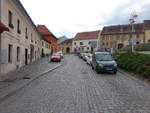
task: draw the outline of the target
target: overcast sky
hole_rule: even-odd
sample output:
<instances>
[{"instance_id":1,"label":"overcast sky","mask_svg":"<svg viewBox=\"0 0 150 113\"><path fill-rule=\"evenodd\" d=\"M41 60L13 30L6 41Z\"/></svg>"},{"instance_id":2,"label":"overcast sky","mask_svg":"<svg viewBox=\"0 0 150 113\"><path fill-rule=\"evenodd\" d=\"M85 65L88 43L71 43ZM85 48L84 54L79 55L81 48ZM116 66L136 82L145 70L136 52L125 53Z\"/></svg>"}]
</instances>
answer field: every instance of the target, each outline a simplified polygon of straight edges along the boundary
<instances>
[{"instance_id":1,"label":"overcast sky","mask_svg":"<svg viewBox=\"0 0 150 113\"><path fill-rule=\"evenodd\" d=\"M92 31L100 29L102 29L102 27L106 25L127 24L129 23L129 19L130 15L133 11L136 11L138 15L137 22L142 22L143 20L150 19L150 0L21 0L22 3L36 25L39 24L44 24L58 37L65 35L69 38L72 38L77 32L88 31Z\"/></svg>"}]
</instances>

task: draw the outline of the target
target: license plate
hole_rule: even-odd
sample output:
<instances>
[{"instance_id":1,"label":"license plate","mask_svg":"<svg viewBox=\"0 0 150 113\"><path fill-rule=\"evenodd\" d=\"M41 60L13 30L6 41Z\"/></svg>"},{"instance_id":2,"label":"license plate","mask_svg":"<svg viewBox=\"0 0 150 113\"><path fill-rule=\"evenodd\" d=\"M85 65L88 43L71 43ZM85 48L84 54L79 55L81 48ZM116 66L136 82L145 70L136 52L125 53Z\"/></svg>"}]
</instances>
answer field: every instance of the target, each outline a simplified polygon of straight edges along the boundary
<instances>
[{"instance_id":1,"label":"license plate","mask_svg":"<svg viewBox=\"0 0 150 113\"><path fill-rule=\"evenodd\" d=\"M106 70L112 70L112 68L107 67Z\"/></svg>"}]
</instances>

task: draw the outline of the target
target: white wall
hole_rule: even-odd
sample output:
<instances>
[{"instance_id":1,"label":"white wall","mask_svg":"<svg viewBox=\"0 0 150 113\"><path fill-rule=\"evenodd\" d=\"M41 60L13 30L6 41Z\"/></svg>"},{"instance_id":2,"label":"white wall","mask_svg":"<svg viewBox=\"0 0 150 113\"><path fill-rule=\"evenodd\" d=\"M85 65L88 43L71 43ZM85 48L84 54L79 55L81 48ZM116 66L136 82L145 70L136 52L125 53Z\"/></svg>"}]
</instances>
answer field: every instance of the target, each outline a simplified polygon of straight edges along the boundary
<instances>
[{"instance_id":1,"label":"white wall","mask_svg":"<svg viewBox=\"0 0 150 113\"><path fill-rule=\"evenodd\" d=\"M82 50L80 49L81 52L85 52L85 51L91 51L91 46L89 45L89 42L91 42L91 41L97 41L97 47L94 49L94 51L97 51L98 50L98 39L90 39L90 40L73 40L72 47L73 47L73 52L76 52L74 51L75 50L75 48L80 48L84 46L86 46L84 47L84 50ZM83 45L80 45L80 42L83 42ZM88 47L89 49L87 49ZM76 44L75 43L76 43ZM79 50L79 49L78 50Z\"/></svg>"},{"instance_id":2,"label":"white wall","mask_svg":"<svg viewBox=\"0 0 150 113\"><path fill-rule=\"evenodd\" d=\"M2 48L1 47L2 53L2 64L0 64L1 66L0 73L6 73L16 69L18 66L21 67L25 65L25 49L28 49L28 65L30 62L30 45L32 44L34 47L34 57L32 61L34 61L40 58L41 56L41 38L34 26L29 23L21 12L21 11L18 10L12 2L11 0L4 0L3 4L2 23L3 23L8 27L10 31L8 32L3 32L1 36ZM8 10L10 10L13 14L13 21L14 29L10 28L8 25ZM9 44L13 45L13 48L12 53L13 51L12 57L12 61L10 64L8 61L8 46ZM21 20L20 21L20 26L21 34L18 34L17 31L17 19ZM17 58L17 47L20 47L20 60L18 63ZM26 39L25 30L27 27L28 29L28 39ZM33 42L31 42L31 33L33 36ZM36 52L36 56L35 58L35 54ZM38 50L39 47L39 52ZM36 42L38 43L35 43Z\"/></svg>"}]
</instances>

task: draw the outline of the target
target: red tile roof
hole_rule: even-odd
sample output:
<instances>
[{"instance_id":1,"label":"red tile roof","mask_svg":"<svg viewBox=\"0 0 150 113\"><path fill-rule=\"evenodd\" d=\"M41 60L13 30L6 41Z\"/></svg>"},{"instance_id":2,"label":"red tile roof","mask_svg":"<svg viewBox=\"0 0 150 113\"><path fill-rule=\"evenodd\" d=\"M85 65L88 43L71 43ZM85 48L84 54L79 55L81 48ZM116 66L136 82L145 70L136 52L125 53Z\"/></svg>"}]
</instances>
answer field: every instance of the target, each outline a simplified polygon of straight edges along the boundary
<instances>
[{"instance_id":1,"label":"red tile roof","mask_svg":"<svg viewBox=\"0 0 150 113\"><path fill-rule=\"evenodd\" d=\"M0 32L7 31L9 31L9 28L8 28L3 24L0 22Z\"/></svg>"},{"instance_id":2,"label":"red tile roof","mask_svg":"<svg viewBox=\"0 0 150 113\"><path fill-rule=\"evenodd\" d=\"M93 39L97 39L99 34L100 30L96 31L83 32L77 33L74 39L75 40L86 40Z\"/></svg>"},{"instance_id":3,"label":"red tile roof","mask_svg":"<svg viewBox=\"0 0 150 113\"><path fill-rule=\"evenodd\" d=\"M56 38L56 36L44 25L38 25L37 28L38 32L42 35L48 35L52 36Z\"/></svg>"}]
</instances>

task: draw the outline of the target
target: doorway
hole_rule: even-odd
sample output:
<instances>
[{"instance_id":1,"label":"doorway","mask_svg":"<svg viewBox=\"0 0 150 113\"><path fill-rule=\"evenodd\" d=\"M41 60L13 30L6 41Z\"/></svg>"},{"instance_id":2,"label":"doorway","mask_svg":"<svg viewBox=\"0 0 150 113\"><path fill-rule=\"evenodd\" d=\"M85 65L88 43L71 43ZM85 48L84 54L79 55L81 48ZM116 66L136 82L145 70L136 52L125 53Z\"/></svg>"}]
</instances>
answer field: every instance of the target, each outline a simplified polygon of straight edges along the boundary
<instances>
[{"instance_id":1,"label":"doorway","mask_svg":"<svg viewBox=\"0 0 150 113\"><path fill-rule=\"evenodd\" d=\"M28 49L25 49L25 65L28 65Z\"/></svg>"},{"instance_id":2,"label":"doorway","mask_svg":"<svg viewBox=\"0 0 150 113\"><path fill-rule=\"evenodd\" d=\"M70 53L70 49L69 46L66 50L66 53Z\"/></svg>"},{"instance_id":3,"label":"doorway","mask_svg":"<svg viewBox=\"0 0 150 113\"><path fill-rule=\"evenodd\" d=\"M120 49L124 47L122 43L119 43L118 45L118 49Z\"/></svg>"}]
</instances>

